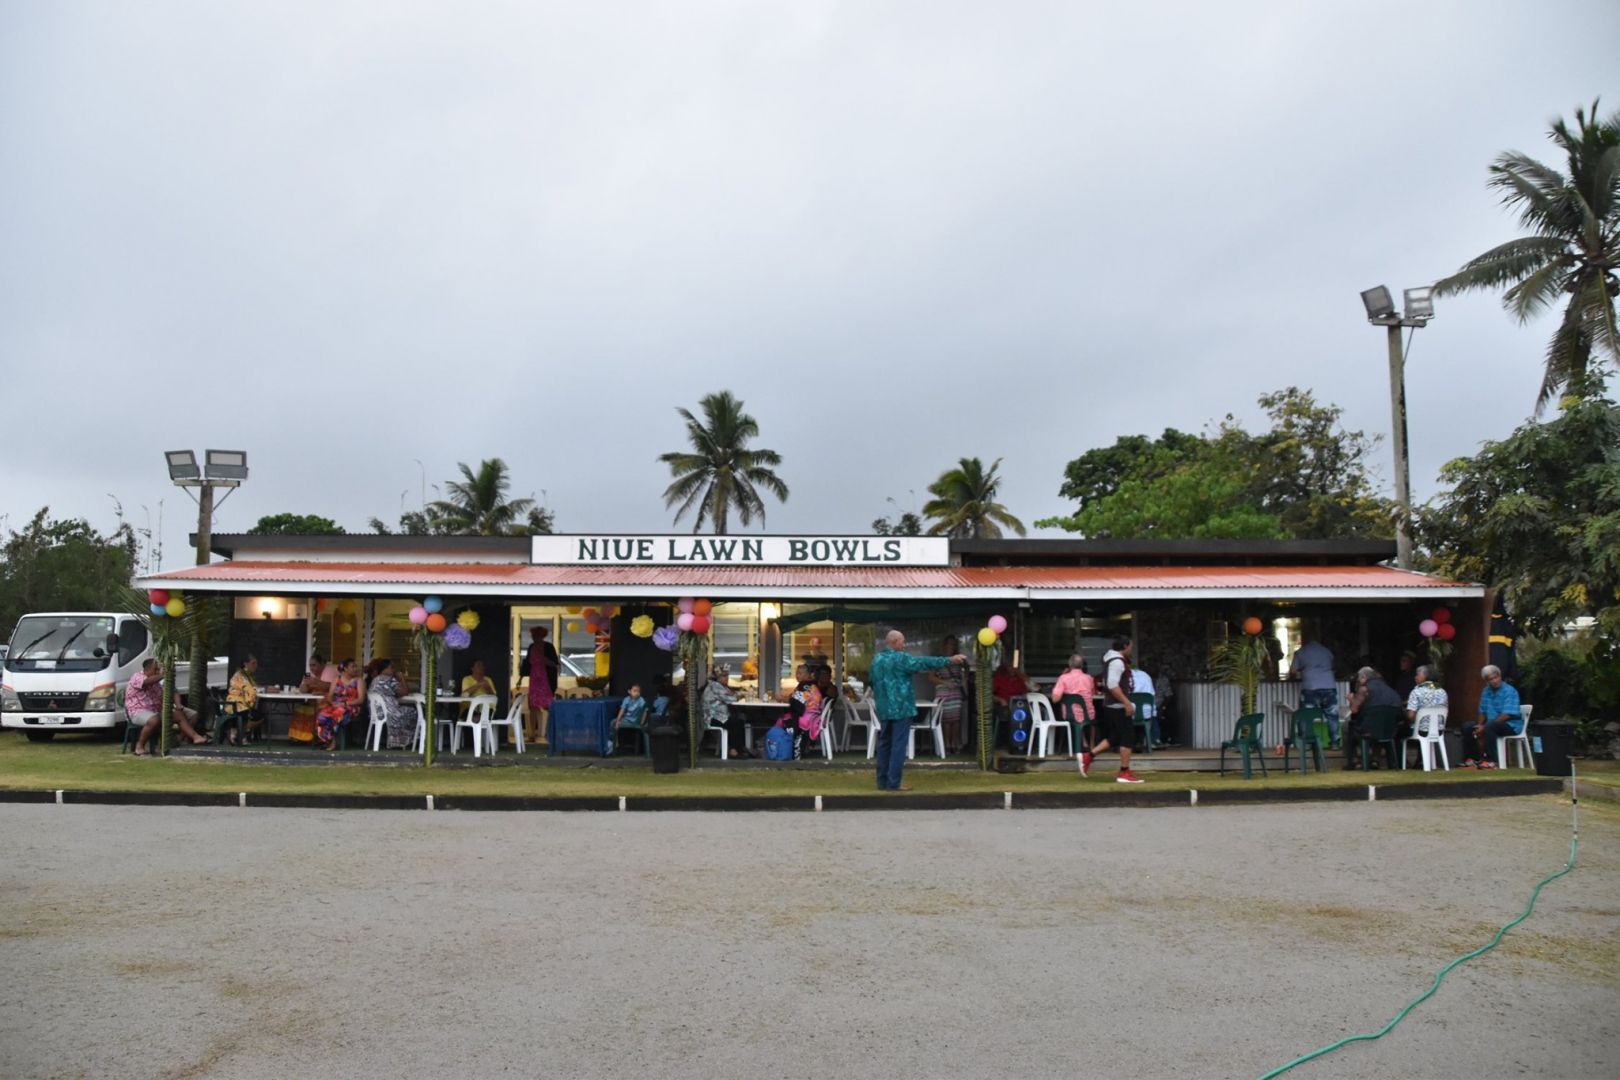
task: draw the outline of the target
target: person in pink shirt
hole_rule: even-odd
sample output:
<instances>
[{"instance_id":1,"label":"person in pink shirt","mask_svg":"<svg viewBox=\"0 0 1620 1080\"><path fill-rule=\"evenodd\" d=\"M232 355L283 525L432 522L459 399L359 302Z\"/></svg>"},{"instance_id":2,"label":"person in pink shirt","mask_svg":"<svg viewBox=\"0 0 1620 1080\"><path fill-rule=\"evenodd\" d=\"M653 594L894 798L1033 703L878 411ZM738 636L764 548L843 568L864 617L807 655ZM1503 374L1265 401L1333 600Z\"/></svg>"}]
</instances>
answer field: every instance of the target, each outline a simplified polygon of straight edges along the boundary
<instances>
[{"instance_id":1,"label":"person in pink shirt","mask_svg":"<svg viewBox=\"0 0 1620 1080\"><path fill-rule=\"evenodd\" d=\"M125 692L125 712L129 723L141 725L134 753L138 756L149 755L148 744L161 721L162 699L162 676L156 659L148 657L143 664L142 669L129 680ZM208 741L193 728L196 713L175 702L173 709L173 715L182 733L194 744L202 744Z\"/></svg>"},{"instance_id":2,"label":"person in pink shirt","mask_svg":"<svg viewBox=\"0 0 1620 1080\"><path fill-rule=\"evenodd\" d=\"M1060 719L1065 695L1076 700L1073 714L1077 723L1096 719L1094 700L1096 688L1095 679L1087 672L1087 663L1083 656L1075 654L1070 657L1068 667L1059 677L1053 687L1051 699ZM1076 743L1076 752L1081 747Z\"/></svg>"}]
</instances>

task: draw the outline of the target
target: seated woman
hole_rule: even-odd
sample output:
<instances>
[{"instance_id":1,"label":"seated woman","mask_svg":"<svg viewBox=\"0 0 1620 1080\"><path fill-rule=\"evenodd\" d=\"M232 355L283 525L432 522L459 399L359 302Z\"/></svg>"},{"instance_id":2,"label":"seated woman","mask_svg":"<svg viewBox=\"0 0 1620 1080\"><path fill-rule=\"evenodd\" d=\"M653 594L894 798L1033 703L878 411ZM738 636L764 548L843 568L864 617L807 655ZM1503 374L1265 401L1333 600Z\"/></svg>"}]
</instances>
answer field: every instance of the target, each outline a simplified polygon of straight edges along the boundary
<instances>
[{"instance_id":1,"label":"seated woman","mask_svg":"<svg viewBox=\"0 0 1620 1080\"><path fill-rule=\"evenodd\" d=\"M790 698L786 725L793 737L793 759L803 757L805 739L819 739L822 721L821 717L825 699L812 670L805 665L801 665L800 669L807 677L801 680Z\"/></svg>"},{"instance_id":2,"label":"seated woman","mask_svg":"<svg viewBox=\"0 0 1620 1080\"><path fill-rule=\"evenodd\" d=\"M357 662L348 658L338 667L337 676L324 695L316 714L316 737L323 749L330 752L336 749L338 734L359 712L364 691Z\"/></svg>"},{"instance_id":3,"label":"seated woman","mask_svg":"<svg viewBox=\"0 0 1620 1080\"><path fill-rule=\"evenodd\" d=\"M725 665L719 665L712 669L710 679L703 689L701 703L704 720L710 725L724 727L728 733L729 758L742 758L752 756L744 744L745 720L731 713L730 705L737 700L737 694L728 684L729 670Z\"/></svg>"},{"instance_id":4,"label":"seated woman","mask_svg":"<svg viewBox=\"0 0 1620 1080\"><path fill-rule=\"evenodd\" d=\"M232 746L255 735L264 723L257 707L258 693L255 676L258 664L256 656L249 654L231 678L227 690L225 706L215 729L215 742L222 741L225 735Z\"/></svg>"},{"instance_id":5,"label":"seated woman","mask_svg":"<svg viewBox=\"0 0 1620 1080\"><path fill-rule=\"evenodd\" d=\"M411 749L414 745L416 713L413 707L400 700L408 691L404 681L390 658L378 658L370 666L370 683L367 695L371 708L381 708L387 734L386 744L389 749Z\"/></svg>"},{"instance_id":6,"label":"seated woman","mask_svg":"<svg viewBox=\"0 0 1620 1080\"><path fill-rule=\"evenodd\" d=\"M483 660L474 660L469 674L463 677L460 684L460 696L466 697L485 696L496 696L497 692L493 680L489 677Z\"/></svg>"},{"instance_id":7,"label":"seated woman","mask_svg":"<svg viewBox=\"0 0 1620 1080\"><path fill-rule=\"evenodd\" d=\"M941 725L947 753L954 754L965 748L963 717L966 694L967 669L965 665L953 664L947 667L928 671L928 678L934 689L934 701L940 704ZM939 655L954 656L960 652L958 638L953 635L944 637Z\"/></svg>"}]
</instances>

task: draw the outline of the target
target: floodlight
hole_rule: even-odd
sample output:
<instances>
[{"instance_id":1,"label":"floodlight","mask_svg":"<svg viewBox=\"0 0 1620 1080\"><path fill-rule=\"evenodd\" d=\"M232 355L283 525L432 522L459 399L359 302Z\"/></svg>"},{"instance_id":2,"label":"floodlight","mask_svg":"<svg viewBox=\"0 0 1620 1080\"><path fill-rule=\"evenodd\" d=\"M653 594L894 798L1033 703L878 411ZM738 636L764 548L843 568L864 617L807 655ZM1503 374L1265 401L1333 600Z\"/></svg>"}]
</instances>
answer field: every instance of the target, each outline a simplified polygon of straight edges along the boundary
<instances>
[{"instance_id":1,"label":"floodlight","mask_svg":"<svg viewBox=\"0 0 1620 1080\"><path fill-rule=\"evenodd\" d=\"M1431 287L1421 287L1403 290L1404 316L1407 319L1428 319L1434 317L1433 291Z\"/></svg>"},{"instance_id":2,"label":"floodlight","mask_svg":"<svg viewBox=\"0 0 1620 1080\"><path fill-rule=\"evenodd\" d=\"M245 451L229 451L209 449L206 453L206 476L212 480L245 480L248 476Z\"/></svg>"},{"instance_id":3,"label":"floodlight","mask_svg":"<svg viewBox=\"0 0 1620 1080\"><path fill-rule=\"evenodd\" d=\"M1396 313L1391 294L1387 287L1381 285L1361 292L1361 297L1365 306L1368 318L1374 320L1388 317Z\"/></svg>"},{"instance_id":4,"label":"floodlight","mask_svg":"<svg viewBox=\"0 0 1620 1080\"><path fill-rule=\"evenodd\" d=\"M173 481L191 480L200 479L201 475L194 452L187 450L165 452L170 476Z\"/></svg>"}]
</instances>

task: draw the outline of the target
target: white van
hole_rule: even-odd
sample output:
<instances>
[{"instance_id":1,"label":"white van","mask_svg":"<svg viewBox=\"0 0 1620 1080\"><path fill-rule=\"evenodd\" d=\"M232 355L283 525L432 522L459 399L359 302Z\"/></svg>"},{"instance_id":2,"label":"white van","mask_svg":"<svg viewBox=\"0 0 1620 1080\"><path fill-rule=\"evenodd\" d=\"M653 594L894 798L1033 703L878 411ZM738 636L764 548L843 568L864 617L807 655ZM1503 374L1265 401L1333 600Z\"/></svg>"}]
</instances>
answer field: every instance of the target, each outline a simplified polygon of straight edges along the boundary
<instances>
[{"instance_id":1,"label":"white van","mask_svg":"<svg viewBox=\"0 0 1620 1080\"><path fill-rule=\"evenodd\" d=\"M128 720L119 706L122 690L150 653L150 635L141 619L127 613L30 613L19 620L0 670L0 728L22 730L31 741L48 741L58 732L112 729ZM209 668L209 686L224 686L226 662L217 659ZM186 665L178 665L176 685L184 690Z\"/></svg>"}]
</instances>

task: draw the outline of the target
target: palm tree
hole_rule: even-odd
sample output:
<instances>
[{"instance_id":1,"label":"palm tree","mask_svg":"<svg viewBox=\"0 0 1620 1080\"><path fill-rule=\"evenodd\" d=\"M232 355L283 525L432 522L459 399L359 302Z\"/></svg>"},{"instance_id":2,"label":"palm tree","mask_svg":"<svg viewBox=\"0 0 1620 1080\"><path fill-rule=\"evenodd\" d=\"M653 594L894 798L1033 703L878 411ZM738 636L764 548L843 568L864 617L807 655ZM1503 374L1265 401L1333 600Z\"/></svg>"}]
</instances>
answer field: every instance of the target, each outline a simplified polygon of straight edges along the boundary
<instances>
[{"instance_id":1,"label":"palm tree","mask_svg":"<svg viewBox=\"0 0 1620 1080\"><path fill-rule=\"evenodd\" d=\"M1500 155L1491 167L1490 186L1504 191L1503 203L1517 211L1528 234L1498 246L1473 259L1434 286L1438 295L1505 288L1502 304L1523 323L1549 308L1562 296L1568 296L1561 321L1548 347L1537 412L1563 387L1581 391L1592 374L1594 346L1606 361L1620 361L1620 336L1617 332L1614 298L1620 289L1614 270L1620 266L1620 111L1600 120L1595 100L1589 114L1577 107L1573 132L1563 120L1555 121L1548 136L1567 158L1567 176L1517 151Z\"/></svg>"},{"instance_id":2,"label":"palm tree","mask_svg":"<svg viewBox=\"0 0 1620 1080\"><path fill-rule=\"evenodd\" d=\"M727 534L729 514L733 506L742 525L751 524L756 515L763 524L766 510L758 489L762 488L784 503L789 489L772 469L782 462L779 454L770 450L748 448L747 444L760 433L756 420L742 411L743 403L726 390L701 398L702 423L686 408L676 408L686 423L686 432L692 451L661 454L658 460L668 465L674 479L664 493L666 508L680 504L674 516L677 522L694 506L697 511L692 532L700 532L706 521L712 524L714 534Z\"/></svg>"},{"instance_id":3,"label":"palm tree","mask_svg":"<svg viewBox=\"0 0 1620 1080\"><path fill-rule=\"evenodd\" d=\"M441 524L451 533L466 535L505 535L527 531L521 527L534 504L530 498L508 499L506 493L510 485L508 468L501 458L482 460L475 474L465 463L457 463L463 479L446 483L448 498L428 504L428 518Z\"/></svg>"},{"instance_id":4,"label":"palm tree","mask_svg":"<svg viewBox=\"0 0 1620 1080\"><path fill-rule=\"evenodd\" d=\"M936 497L924 505L921 512L935 521L928 529L928 535L943 535L954 538L992 539L1001 538L1003 525L1021 536L1026 535L1026 527L1001 504L995 501L1000 482L997 472L1002 459L998 459L986 470L979 458L961 458L957 467L942 474L927 490Z\"/></svg>"}]
</instances>

